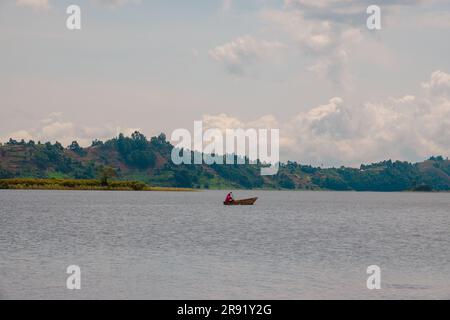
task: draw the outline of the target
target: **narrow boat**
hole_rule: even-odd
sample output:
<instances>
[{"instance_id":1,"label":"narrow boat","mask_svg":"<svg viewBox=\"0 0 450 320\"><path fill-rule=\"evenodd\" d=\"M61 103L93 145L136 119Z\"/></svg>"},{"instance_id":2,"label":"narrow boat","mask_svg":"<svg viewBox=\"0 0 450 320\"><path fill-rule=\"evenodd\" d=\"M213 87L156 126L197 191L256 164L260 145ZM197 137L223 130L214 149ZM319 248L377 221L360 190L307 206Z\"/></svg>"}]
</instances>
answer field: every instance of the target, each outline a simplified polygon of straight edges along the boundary
<instances>
[{"instance_id":1,"label":"narrow boat","mask_svg":"<svg viewBox=\"0 0 450 320\"><path fill-rule=\"evenodd\" d=\"M230 202L223 202L224 205L253 205L258 198L256 197L252 198L244 199L237 200L234 200Z\"/></svg>"}]
</instances>

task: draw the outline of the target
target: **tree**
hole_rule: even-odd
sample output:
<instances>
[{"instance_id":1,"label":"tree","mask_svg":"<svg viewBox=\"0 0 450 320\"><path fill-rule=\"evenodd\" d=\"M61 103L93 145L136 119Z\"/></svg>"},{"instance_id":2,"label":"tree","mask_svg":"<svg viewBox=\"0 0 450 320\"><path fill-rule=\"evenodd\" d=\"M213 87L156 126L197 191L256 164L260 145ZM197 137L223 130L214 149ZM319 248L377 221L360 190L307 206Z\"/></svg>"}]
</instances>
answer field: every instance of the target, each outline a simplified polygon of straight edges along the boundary
<instances>
[{"instance_id":1,"label":"tree","mask_svg":"<svg viewBox=\"0 0 450 320\"><path fill-rule=\"evenodd\" d=\"M295 189L295 184L293 180L287 175L285 174L281 174L279 178L279 183L280 187L284 188L285 189Z\"/></svg>"},{"instance_id":2,"label":"tree","mask_svg":"<svg viewBox=\"0 0 450 320\"><path fill-rule=\"evenodd\" d=\"M43 151L37 151L33 156L33 161L35 162L39 169L43 170L47 168L49 164L50 160L47 154Z\"/></svg>"},{"instance_id":3,"label":"tree","mask_svg":"<svg viewBox=\"0 0 450 320\"><path fill-rule=\"evenodd\" d=\"M55 148L59 151L63 151L64 149L64 148L61 143L60 144L57 140L54 145Z\"/></svg>"},{"instance_id":4,"label":"tree","mask_svg":"<svg viewBox=\"0 0 450 320\"><path fill-rule=\"evenodd\" d=\"M158 138L157 138L161 143L165 143L166 141L166 135L164 133L160 133L158 136Z\"/></svg>"},{"instance_id":5,"label":"tree","mask_svg":"<svg viewBox=\"0 0 450 320\"><path fill-rule=\"evenodd\" d=\"M96 139L94 141L93 139L91 146L93 147L98 146L102 146L104 145L103 141Z\"/></svg>"},{"instance_id":6,"label":"tree","mask_svg":"<svg viewBox=\"0 0 450 320\"><path fill-rule=\"evenodd\" d=\"M157 137L152 137L150 141L152 145L156 147L162 145L166 144L167 143L166 136L164 133L160 133Z\"/></svg>"},{"instance_id":7,"label":"tree","mask_svg":"<svg viewBox=\"0 0 450 320\"><path fill-rule=\"evenodd\" d=\"M19 143L17 141L11 138L10 138L8 142L5 144L10 145L16 145Z\"/></svg>"},{"instance_id":8,"label":"tree","mask_svg":"<svg viewBox=\"0 0 450 320\"><path fill-rule=\"evenodd\" d=\"M188 171L186 170L182 170L175 172L175 176L174 174L176 185L178 187L185 187L190 188L193 186L192 179Z\"/></svg>"},{"instance_id":9,"label":"tree","mask_svg":"<svg viewBox=\"0 0 450 320\"><path fill-rule=\"evenodd\" d=\"M0 165L0 179L4 179L11 178L15 175L13 173L6 169L3 169Z\"/></svg>"},{"instance_id":10,"label":"tree","mask_svg":"<svg viewBox=\"0 0 450 320\"><path fill-rule=\"evenodd\" d=\"M100 169L100 181L102 186L107 186L109 185L109 181L108 180L112 178L117 176L117 174L113 167L107 166L105 166Z\"/></svg>"},{"instance_id":11,"label":"tree","mask_svg":"<svg viewBox=\"0 0 450 320\"><path fill-rule=\"evenodd\" d=\"M143 150L144 150L148 143L146 136L137 131L135 131L131 136L132 142L133 140L133 145L134 149Z\"/></svg>"},{"instance_id":12,"label":"tree","mask_svg":"<svg viewBox=\"0 0 450 320\"><path fill-rule=\"evenodd\" d=\"M81 156L82 156L86 155L86 151L81 147L80 146L77 141L73 141L68 147L68 149Z\"/></svg>"},{"instance_id":13,"label":"tree","mask_svg":"<svg viewBox=\"0 0 450 320\"><path fill-rule=\"evenodd\" d=\"M154 166L156 158L154 154L150 151L134 150L126 157L126 160L132 165L142 169L145 169L151 166Z\"/></svg>"}]
</instances>

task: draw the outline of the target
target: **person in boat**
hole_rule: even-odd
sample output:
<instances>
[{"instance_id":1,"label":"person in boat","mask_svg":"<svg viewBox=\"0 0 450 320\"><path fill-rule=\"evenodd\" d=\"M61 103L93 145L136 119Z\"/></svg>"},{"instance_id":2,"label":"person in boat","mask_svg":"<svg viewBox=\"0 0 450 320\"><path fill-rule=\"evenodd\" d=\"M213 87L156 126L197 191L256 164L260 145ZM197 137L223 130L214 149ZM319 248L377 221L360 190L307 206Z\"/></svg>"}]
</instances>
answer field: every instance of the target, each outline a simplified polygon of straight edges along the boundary
<instances>
[{"instance_id":1,"label":"person in boat","mask_svg":"<svg viewBox=\"0 0 450 320\"><path fill-rule=\"evenodd\" d=\"M232 193L233 192L229 192L226 197L225 202L233 202L234 200Z\"/></svg>"}]
</instances>

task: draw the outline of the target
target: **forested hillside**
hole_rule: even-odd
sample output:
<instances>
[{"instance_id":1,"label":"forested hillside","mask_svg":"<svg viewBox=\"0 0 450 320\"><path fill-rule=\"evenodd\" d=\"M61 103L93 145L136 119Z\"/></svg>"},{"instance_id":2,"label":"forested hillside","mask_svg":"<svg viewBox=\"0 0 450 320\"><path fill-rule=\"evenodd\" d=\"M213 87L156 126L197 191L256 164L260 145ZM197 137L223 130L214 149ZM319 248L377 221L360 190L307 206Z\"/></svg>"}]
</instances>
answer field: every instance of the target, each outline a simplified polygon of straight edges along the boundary
<instances>
[{"instance_id":1,"label":"forested hillside","mask_svg":"<svg viewBox=\"0 0 450 320\"><path fill-rule=\"evenodd\" d=\"M75 141L66 148L59 143L52 144L29 141L18 141L12 140L0 146L0 179L11 178L56 178L87 179L98 178L99 172L106 167L114 168L118 180L137 180L156 186L202 188L206 189L239 188L251 189L255 188L321 190L394 191L416 190L420 191L443 190L450 190L450 161L440 156L434 157L420 163L412 163L389 160L368 165L363 165L359 168L321 168L290 162L281 164L278 174L273 176L260 176L260 165L176 165L171 162L170 155L173 147L162 134L149 140L141 133L135 131L130 138L122 135L104 142L95 139L90 147L83 148Z\"/></svg>"}]
</instances>

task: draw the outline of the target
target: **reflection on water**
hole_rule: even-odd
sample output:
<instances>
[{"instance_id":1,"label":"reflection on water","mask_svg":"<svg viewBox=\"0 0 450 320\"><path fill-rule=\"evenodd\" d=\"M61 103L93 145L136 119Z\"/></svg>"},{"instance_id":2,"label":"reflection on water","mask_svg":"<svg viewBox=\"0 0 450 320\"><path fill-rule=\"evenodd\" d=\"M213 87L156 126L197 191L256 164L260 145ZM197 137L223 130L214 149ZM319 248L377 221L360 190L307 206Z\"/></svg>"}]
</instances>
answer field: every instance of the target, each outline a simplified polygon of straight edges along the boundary
<instances>
[{"instance_id":1,"label":"reflection on water","mask_svg":"<svg viewBox=\"0 0 450 320\"><path fill-rule=\"evenodd\" d=\"M141 192L23 191L2 190L0 196L0 299L30 298L87 299L107 298L154 299L320 299L364 298L371 299L390 299L407 298L450 299L450 198L448 194L392 193L233 191L236 197L259 196L255 206L223 206L222 202L226 192L212 191L188 193ZM73 264L80 265L82 273L81 290L66 290L66 267ZM373 263L381 267L382 290L368 290L366 268Z\"/></svg>"}]
</instances>

